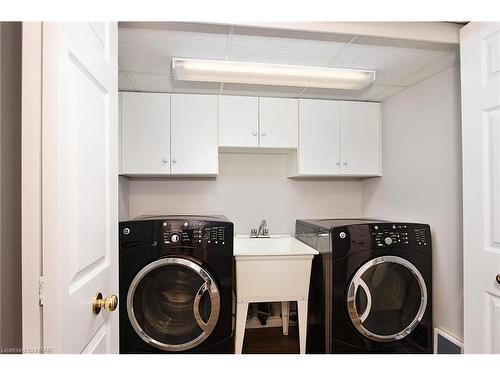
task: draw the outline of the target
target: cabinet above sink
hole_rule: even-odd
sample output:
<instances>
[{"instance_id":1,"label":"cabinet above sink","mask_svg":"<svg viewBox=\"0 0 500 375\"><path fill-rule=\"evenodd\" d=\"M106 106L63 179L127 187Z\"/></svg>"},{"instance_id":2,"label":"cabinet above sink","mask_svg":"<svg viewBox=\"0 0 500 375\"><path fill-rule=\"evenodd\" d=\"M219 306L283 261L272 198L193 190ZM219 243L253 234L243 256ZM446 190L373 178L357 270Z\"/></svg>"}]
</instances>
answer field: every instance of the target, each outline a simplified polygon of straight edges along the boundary
<instances>
[{"instance_id":1,"label":"cabinet above sink","mask_svg":"<svg viewBox=\"0 0 500 375\"><path fill-rule=\"evenodd\" d=\"M288 153L288 177L308 178L313 177L368 177L381 175L381 128L379 103L306 99L213 95L154 93L120 92L121 174L128 176L167 177L181 176L189 177L216 176L218 172L218 153Z\"/></svg>"},{"instance_id":2,"label":"cabinet above sink","mask_svg":"<svg viewBox=\"0 0 500 375\"><path fill-rule=\"evenodd\" d=\"M298 147L298 99L283 98L253 97L220 95L219 100L219 151L224 152L256 152L260 151L265 152L271 150L287 152Z\"/></svg>"}]
</instances>

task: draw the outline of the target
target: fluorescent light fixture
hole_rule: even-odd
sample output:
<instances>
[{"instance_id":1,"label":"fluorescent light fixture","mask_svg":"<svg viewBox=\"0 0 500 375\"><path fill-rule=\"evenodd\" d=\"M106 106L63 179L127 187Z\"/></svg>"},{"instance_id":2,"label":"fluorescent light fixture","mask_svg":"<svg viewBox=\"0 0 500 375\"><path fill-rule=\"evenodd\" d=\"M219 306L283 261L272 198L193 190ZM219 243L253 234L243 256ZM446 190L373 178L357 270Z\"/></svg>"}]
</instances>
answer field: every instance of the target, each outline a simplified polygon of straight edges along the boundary
<instances>
[{"instance_id":1,"label":"fluorescent light fixture","mask_svg":"<svg viewBox=\"0 0 500 375\"><path fill-rule=\"evenodd\" d=\"M375 80L375 70L346 69L323 67L242 62L219 60L210 60L179 58L172 58L172 66L176 80L187 81L215 82L270 85L306 87L355 90L360 90L366 87Z\"/></svg>"}]
</instances>

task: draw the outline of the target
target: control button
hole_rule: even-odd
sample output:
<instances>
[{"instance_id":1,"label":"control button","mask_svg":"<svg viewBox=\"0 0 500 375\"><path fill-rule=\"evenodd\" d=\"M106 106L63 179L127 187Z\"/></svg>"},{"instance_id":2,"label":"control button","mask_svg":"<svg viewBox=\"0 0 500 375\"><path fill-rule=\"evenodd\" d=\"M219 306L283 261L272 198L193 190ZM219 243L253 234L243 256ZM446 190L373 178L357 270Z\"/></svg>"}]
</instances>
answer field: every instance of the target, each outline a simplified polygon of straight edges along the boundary
<instances>
[{"instance_id":1,"label":"control button","mask_svg":"<svg viewBox=\"0 0 500 375\"><path fill-rule=\"evenodd\" d=\"M166 227L167 226L167 222L163 222L163 226Z\"/></svg>"},{"instance_id":2,"label":"control button","mask_svg":"<svg viewBox=\"0 0 500 375\"><path fill-rule=\"evenodd\" d=\"M392 229L396 229L396 225L394 225L393 224Z\"/></svg>"},{"instance_id":3,"label":"control button","mask_svg":"<svg viewBox=\"0 0 500 375\"><path fill-rule=\"evenodd\" d=\"M184 227L187 227L188 226L188 222L184 222Z\"/></svg>"},{"instance_id":4,"label":"control button","mask_svg":"<svg viewBox=\"0 0 500 375\"><path fill-rule=\"evenodd\" d=\"M126 235L128 235L130 233L130 229L128 228L124 228L123 230L123 234Z\"/></svg>"},{"instance_id":5,"label":"control button","mask_svg":"<svg viewBox=\"0 0 500 375\"><path fill-rule=\"evenodd\" d=\"M379 229L378 226L375 226L374 229L377 230Z\"/></svg>"},{"instance_id":6,"label":"control button","mask_svg":"<svg viewBox=\"0 0 500 375\"><path fill-rule=\"evenodd\" d=\"M391 237L386 237L384 240L384 241L387 245L391 245L393 241Z\"/></svg>"},{"instance_id":7,"label":"control button","mask_svg":"<svg viewBox=\"0 0 500 375\"><path fill-rule=\"evenodd\" d=\"M181 237L177 234L172 234L171 239L170 237L171 242L175 243L179 242L180 238Z\"/></svg>"},{"instance_id":8,"label":"control button","mask_svg":"<svg viewBox=\"0 0 500 375\"><path fill-rule=\"evenodd\" d=\"M346 237L346 233L344 232L340 232L339 236L341 239L345 239Z\"/></svg>"}]
</instances>

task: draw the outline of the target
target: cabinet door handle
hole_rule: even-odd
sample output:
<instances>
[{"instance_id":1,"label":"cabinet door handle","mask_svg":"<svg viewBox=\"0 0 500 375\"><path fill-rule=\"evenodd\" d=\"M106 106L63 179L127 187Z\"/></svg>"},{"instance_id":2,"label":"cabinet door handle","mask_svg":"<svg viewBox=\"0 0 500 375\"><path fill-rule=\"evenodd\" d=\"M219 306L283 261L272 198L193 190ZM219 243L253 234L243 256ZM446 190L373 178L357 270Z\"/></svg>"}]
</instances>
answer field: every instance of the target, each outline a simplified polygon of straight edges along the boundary
<instances>
[{"instance_id":1,"label":"cabinet door handle","mask_svg":"<svg viewBox=\"0 0 500 375\"><path fill-rule=\"evenodd\" d=\"M340 161L336 161L335 164L336 165L340 165Z\"/></svg>"},{"instance_id":2,"label":"cabinet door handle","mask_svg":"<svg viewBox=\"0 0 500 375\"><path fill-rule=\"evenodd\" d=\"M266 136L266 133L265 132L261 132L261 136Z\"/></svg>"},{"instance_id":3,"label":"cabinet door handle","mask_svg":"<svg viewBox=\"0 0 500 375\"><path fill-rule=\"evenodd\" d=\"M348 161L346 160L347 161L343 161L343 165L346 166L348 165Z\"/></svg>"},{"instance_id":4,"label":"cabinet door handle","mask_svg":"<svg viewBox=\"0 0 500 375\"><path fill-rule=\"evenodd\" d=\"M164 158L163 157L162 161L165 165L166 164L168 163L168 159Z\"/></svg>"},{"instance_id":5,"label":"cabinet door handle","mask_svg":"<svg viewBox=\"0 0 500 375\"><path fill-rule=\"evenodd\" d=\"M173 164L177 163L177 161L174 157L174 159L172 159L172 163L175 163Z\"/></svg>"},{"instance_id":6,"label":"cabinet door handle","mask_svg":"<svg viewBox=\"0 0 500 375\"><path fill-rule=\"evenodd\" d=\"M252 134L253 136L257 136L258 134L255 130Z\"/></svg>"}]
</instances>

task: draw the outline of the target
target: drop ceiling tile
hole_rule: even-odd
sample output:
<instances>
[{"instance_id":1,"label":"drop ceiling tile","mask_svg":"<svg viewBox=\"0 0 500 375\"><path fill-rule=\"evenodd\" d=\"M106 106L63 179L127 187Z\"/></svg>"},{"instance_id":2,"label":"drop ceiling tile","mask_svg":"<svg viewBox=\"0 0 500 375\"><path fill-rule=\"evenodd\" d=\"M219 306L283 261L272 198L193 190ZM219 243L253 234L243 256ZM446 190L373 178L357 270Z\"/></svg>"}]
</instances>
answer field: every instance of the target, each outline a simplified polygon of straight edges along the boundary
<instances>
[{"instance_id":1,"label":"drop ceiling tile","mask_svg":"<svg viewBox=\"0 0 500 375\"><path fill-rule=\"evenodd\" d=\"M300 98L316 98L320 99L355 100L359 100L364 91L354 90L344 90L321 88L308 88L300 94Z\"/></svg>"},{"instance_id":2,"label":"drop ceiling tile","mask_svg":"<svg viewBox=\"0 0 500 375\"><path fill-rule=\"evenodd\" d=\"M133 91L138 90L130 80L126 73L122 72L119 72L118 77L118 84L119 90L129 91Z\"/></svg>"},{"instance_id":3,"label":"drop ceiling tile","mask_svg":"<svg viewBox=\"0 0 500 375\"><path fill-rule=\"evenodd\" d=\"M245 61L267 63L298 65L329 66L344 44L345 43L316 40L297 39L234 34L231 34L229 59L236 61Z\"/></svg>"},{"instance_id":4,"label":"drop ceiling tile","mask_svg":"<svg viewBox=\"0 0 500 375\"><path fill-rule=\"evenodd\" d=\"M234 34L253 36L269 37L293 39L312 40L346 43L350 41L353 36L344 34L312 32L301 30L282 29L274 28L269 28L245 26L234 26Z\"/></svg>"},{"instance_id":5,"label":"drop ceiling tile","mask_svg":"<svg viewBox=\"0 0 500 375\"><path fill-rule=\"evenodd\" d=\"M177 31L183 31L203 33L210 33L227 34L229 30L230 26L228 25L209 23L183 22L161 22L149 21L143 22L127 21L117 23L120 31L123 28L148 29L166 30Z\"/></svg>"},{"instance_id":6,"label":"drop ceiling tile","mask_svg":"<svg viewBox=\"0 0 500 375\"><path fill-rule=\"evenodd\" d=\"M379 97L381 95L386 91L393 90L391 89L398 88L402 89L405 87L401 86L397 86L379 85L371 85L368 89L364 91L362 95L360 96L359 100L368 101L376 101L375 99Z\"/></svg>"},{"instance_id":7,"label":"drop ceiling tile","mask_svg":"<svg viewBox=\"0 0 500 375\"><path fill-rule=\"evenodd\" d=\"M143 72L161 74L168 74L171 70L171 57L197 58L214 59L224 59L227 41L227 35L223 34L190 32L186 31L150 29L121 28L119 34L119 55L124 71Z\"/></svg>"},{"instance_id":8,"label":"drop ceiling tile","mask_svg":"<svg viewBox=\"0 0 500 375\"><path fill-rule=\"evenodd\" d=\"M411 48L402 48L390 46L352 44L343 51L343 52L335 61L334 66L341 68L373 69L377 71L375 83L381 85L399 85L401 81L443 57L448 53L437 50L427 50Z\"/></svg>"},{"instance_id":9,"label":"drop ceiling tile","mask_svg":"<svg viewBox=\"0 0 500 375\"><path fill-rule=\"evenodd\" d=\"M382 102L386 100L390 97L406 89L406 87L402 86L390 86L388 88L372 98L371 101Z\"/></svg>"},{"instance_id":10,"label":"drop ceiling tile","mask_svg":"<svg viewBox=\"0 0 500 375\"><path fill-rule=\"evenodd\" d=\"M432 65L428 66L422 70L402 81L401 84L405 86L410 86L415 84L420 81L424 80L442 71L459 63L459 52L457 51L446 55Z\"/></svg>"},{"instance_id":11,"label":"drop ceiling tile","mask_svg":"<svg viewBox=\"0 0 500 375\"><path fill-rule=\"evenodd\" d=\"M366 45L383 46L389 47L408 48L426 50L436 50L446 52L451 52L457 49L457 45L453 44L422 41L412 40L396 39L380 37L366 36L356 36L354 43L362 45Z\"/></svg>"},{"instance_id":12,"label":"drop ceiling tile","mask_svg":"<svg viewBox=\"0 0 500 375\"><path fill-rule=\"evenodd\" d=\"M177 81L170 75L157 74L130 72L127 73L138 87L139 91L146 92L171 92L194 93L209 93L218 94L220 85L218 83L200 82Z\"/></svg>"},{"instance_id":13,"label":"drop ceiling tile","mask_svg":"<svg viewBox=\"0 0 500 375\"><path fill-rule=\"evenodd\" d=\"M238 95L261 96L267 96L290 97L295 97L301 92L303 88L298 87L280 86L258 85L233 84L229 83L225 83L223 87L222 94Z\"/></svg>"}]
</instances>

